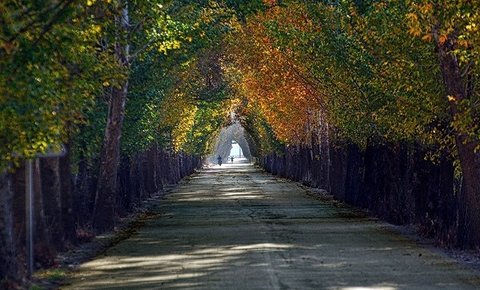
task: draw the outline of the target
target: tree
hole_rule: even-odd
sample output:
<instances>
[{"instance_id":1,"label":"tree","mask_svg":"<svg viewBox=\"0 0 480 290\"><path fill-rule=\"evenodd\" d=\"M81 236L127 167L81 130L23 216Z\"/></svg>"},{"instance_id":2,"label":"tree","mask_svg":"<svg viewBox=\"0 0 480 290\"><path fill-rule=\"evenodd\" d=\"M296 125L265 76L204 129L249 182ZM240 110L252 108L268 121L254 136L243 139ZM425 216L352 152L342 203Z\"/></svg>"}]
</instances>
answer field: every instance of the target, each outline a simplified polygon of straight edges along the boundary
<instances>
[{"instance_id":1,"label":"tree","mask_svg":"<svg viewBox=\"0 0 480 290\"><path fill-rule=\"evenodd\" d=\"M93 217L93 225L97 232L102 232L113 229L115 217L115 200L117 175L120 158L120 149L125 110L125 105L127 100L129 81L129 74L134 62L141 59L149 53L166 54L173 50L180 49L183 42L187 43L191 42L192 38L189 33L194 30L193 23L184 23L173 19L169 14L169 8L175 11L176 6L172 7L166 6L150 1L145 2L127 1L117 0L111 5L104 6L105 13L111 12L115 19L113 23L105 23L113 32L105 38L100 41L111 47L117 64L122 70L123 74L120 78L114 79L112 84L107 84L108 112L103 146L102 150ZM102 6L103 2L97 5Z\"/></svg>"},{"instance_id":2,"label":"tree","mask_svg":"<svg viewBox=\"0 0 480 290\"><path fill-rule=\"evenodd\" d=\"M475 85L478 80L479 48L479 41L480 35L477 25L480 15L480 4L474 1L448 1L440 3L433 1L426 1L419 3L408 1L410 11L406 16L412 36L420 38L434 46L438 59L438 66L442 75L444 90L443 97L444 103L448 105L456 152L459 161L462 174L464 187L460 193L460 200L462 205L461 220L462 226L461 243L472 246L477 245L480 238L480 180L477 176L480 176L480 130L478 124L480 108L478 104L479 96L478 90Z\"/></svg>"},{"instance_id":3,"label":"tree","mask_svg":"<svg viewBox=\"0 0 480 290\"><path fill-rule=\"evenodd\" d=\"M0 272L2 279L0 279L0 287L7 289L13 289L18 287L21 282L19 281L20 274L19 267L17 263L14 238L13 233L13 215L12 204L13 192L11 188L10 179L8 173L4 171L0 175Z\"/></svg>"}]
</instances>

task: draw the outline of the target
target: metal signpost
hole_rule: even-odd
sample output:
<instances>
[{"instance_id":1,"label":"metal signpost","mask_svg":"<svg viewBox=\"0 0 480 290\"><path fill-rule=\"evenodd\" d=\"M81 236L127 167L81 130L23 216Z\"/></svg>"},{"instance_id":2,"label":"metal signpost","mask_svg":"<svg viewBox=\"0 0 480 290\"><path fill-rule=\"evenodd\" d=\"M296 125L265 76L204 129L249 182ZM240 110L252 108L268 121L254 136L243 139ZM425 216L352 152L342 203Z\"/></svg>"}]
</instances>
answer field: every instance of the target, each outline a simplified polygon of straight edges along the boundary
<instances>
[{"instance_id":1,"label":"metal signpost","mask_svg":"<svg viewBox=\"0 0 480 290\"><path fill-rule=\"evenodd\" d=\"M33 205L34 201L33 178L33 163L34 159L27 159L25 165L25 195L26 203L25 201L26 217L26 240L27 262L27 269L29 278L33 274L34 264L34 209ZM56 157L60 157L66 155L66 149L64 145L59 145L57 150L49 150L43 154L38 154L34 156L37 158Z\"/></svg>"}]
</instances>

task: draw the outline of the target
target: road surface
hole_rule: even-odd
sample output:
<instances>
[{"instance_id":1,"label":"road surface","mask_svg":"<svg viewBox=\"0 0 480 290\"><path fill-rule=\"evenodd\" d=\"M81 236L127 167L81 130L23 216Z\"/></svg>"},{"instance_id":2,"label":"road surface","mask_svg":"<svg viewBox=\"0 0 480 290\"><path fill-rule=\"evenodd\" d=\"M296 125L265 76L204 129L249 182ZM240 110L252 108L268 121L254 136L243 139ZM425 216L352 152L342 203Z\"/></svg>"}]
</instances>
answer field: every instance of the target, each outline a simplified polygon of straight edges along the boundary
<instances>
[{"instance_id":1,"label":"road surface","mask_svg":"<svg viewBox=\"0 0 480 290\"><path fill-rule=\"evenodd\" d=\"M334 203L317 199L295 183L263 173L249 164L226 164L202 170L179 186L154 208L155 217L147 221L145 226L139 229L137 234L109 249L105 255L82 265L69 286L62 289L317 289L340 289L344 290L363 289L480 289L479 275L393 231L389 225L357 214L349 209L338 207Z\"/></svg>"}]
</instances>

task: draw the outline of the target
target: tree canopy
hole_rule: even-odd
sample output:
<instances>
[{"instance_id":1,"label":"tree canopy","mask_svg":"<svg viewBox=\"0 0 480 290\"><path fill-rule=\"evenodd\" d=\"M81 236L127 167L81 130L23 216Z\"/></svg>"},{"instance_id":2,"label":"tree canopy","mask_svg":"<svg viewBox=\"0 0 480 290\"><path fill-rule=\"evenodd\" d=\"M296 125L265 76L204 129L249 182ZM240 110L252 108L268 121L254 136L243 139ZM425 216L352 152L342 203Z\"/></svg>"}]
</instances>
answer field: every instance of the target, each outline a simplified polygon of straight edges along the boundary
<instances>
[{"instance_id":1,"label":"tree canopy","mask_svg":"<svg viewBox=\"0 0 480 290\"><path fill-rule=\"evenodd\" d=\"M12 244L12 218L8 207L12 200L11 173L21 169L22 162L65 144L69 152L62 162L50 160L34 165L38 176L41 165L49 182L39 186L53 193L56 203L49 211L60 229L59 216L72 214L61 204L73 203L73 186L89 222L97 232L113 230L115 216L142 198L143 192L157 192L164 182L175 182L195 169L201 160L218 150L227 155L229 146L220 146L218 142L231 142L235 134L242 135L238 143L248 143L251 156L260 159L289 154L291 148L306 153L297 159L299 164L323 172L313 172L324 185L329 181L330 151L336 154L338 144L371 154L377 146L392 144L423 149L421 159L455 165L455 181L448 184L459 204L455 217L457 228L464 227L466 244L479 246L480 236L480 1L458 0L367 0L308 1L292 0L200 0L2 0L0 6L0 197L5 206L0 207L0 244ZM16 259L14 252L2 252L6 247L0 247L0 258ZM72 218L64 223L74 229ZM167 177L162 170L172 171Z\"/></svg>"},{"instance_id":2,"label":"tree canopy","mask_svg":"<svg viewBox=\"0 0 480 290\"><path fill-rule=\"evenodd\" d=\"M2 168L12 167L22 158L30 158L61 143L72 143L75 158L87 157L93 162L99 162L102 147L109 146L103 137L110 129L109 124L122 123L117 140L121 140L121 154L128 157L153 145L184 153L205 156L211 153L221 129L235 122L241 123L247 132L252 151L262 155L290 145L309 146L324 139L353 143L363 148L372 143L404 142L429 147L434 152L446 152L458 161L458 174L465 174L469 158L462 159L462 152L478 153L480 104L478 87L480 34L479 29L480 9L478 1L418 1L406 0L384 1L306 1L284 0L245 1L93 0L83 1L61 0L41 0L37 1L7 0L0 3L0 164ZM125 92L118 121L111 117L115 90Z\"/></svg>"}]
</instances>

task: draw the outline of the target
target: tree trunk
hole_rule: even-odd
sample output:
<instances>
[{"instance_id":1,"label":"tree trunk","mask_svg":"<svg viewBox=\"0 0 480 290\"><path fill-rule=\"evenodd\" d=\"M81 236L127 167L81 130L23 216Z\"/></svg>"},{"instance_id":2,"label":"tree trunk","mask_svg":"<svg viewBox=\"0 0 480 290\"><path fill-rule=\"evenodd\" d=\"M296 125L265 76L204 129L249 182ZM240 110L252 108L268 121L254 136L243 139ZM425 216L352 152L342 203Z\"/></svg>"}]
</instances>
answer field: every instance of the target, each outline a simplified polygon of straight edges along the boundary
<instances>
[{"instance_id":1,"label":"tree trunk","mask_svg":"<svg viewBox=\"0 0 480 290\"><path fill-rule=\"evenodd\" d=\"M21 279L18 269L15 247L13 231L13 213L12 204L13 194L10 177L6 172L0 172L0 278L0 289L14 289L19 288L19 282Z\"/></svg>"},{"instance_id":2,"label":"tree trunk","mask_svg":"<svg viewBox=\"0 0 480 290\"><path fill-rule=\"evenodd\" d=\"M456 131L455 134L456 145L464 182L464 187L459 196L461 214L461 218L464 222L460 229L460 243L466 246L476 246L480 245L480 154L474 151L479 145L479 140L474 137L468 137L465 132ZM443 43L439 42L437 36L437 46L438 54L442 76L450 107L450 113L453 120L463 115L468 113L460 106L461 102L470 98L466 88L467 86L466 76L463 76L459 63L455 55L452 53L456 47L456 38L452 37Z\"/></svg>"},{"instance_id":3,"label":"tree trunk","mask_svg":"<svg viewBox=\"0 0 480 290\"><path fill-rule=\"evenodd\" d=\"M93 225L97 233L108 231L114 229L115 211L115 198L118 170L120 158L120 141L123 123L128 87L128 79L125 79L117 86L112 87L109 104L105 134L98 181L97 186L93 216ZM117 59L127 72L129 68L129 47L127 43L128 27L128 7L124 2L119 0L118 2L121 9L121 15L118 15L116 20L118 41L115 45L115 54Z\"/></svg>"},{"instance_id":4,"label":"tree trunk","mask_svg":"<svg viewBox=\"0 0 480 290\"><path fill-rule=\"evenodd\" d=\"M76 207L75 214L75 222L81 226L83 226L87 223L85 217L89 216L91 212L89 205L88 182L88 176L87 161L85 156L81 153L79 157L78 168L78 173L76 177L74 195L74 203Z\"/></svg>"},{"instance_id":5,"label":"tree trunk","mask_svg":"<svg viewBox=\"0 0 480 290\"><path fill-rule=\"evenodd\" d=\"M11 189L13 193L14 198L12 198L13 222L13 233L17 258L19 262L18 266L20 272L26 272L25 264L26 253L25 249L26 245L26 196L25 192L26 190L25 186L26 182L25 180L26 174L25 161L10 175L11 185Z\"/></svg>"},{"instance_id":6,"label":"tree trunk","mask_svg":"<svg viewBox=\"0 0 480 290\"><path fill-rule=\"evenodd\" d=\"M115 207L114 200L115 202L116 185L120 154L120 141L123 122L126 98L127 93L128 81L124 81L121 88L113 88L109 102L109 108L105 133L104 142L97 188L95 200L95 204L93 216L93 226L97 232L103 232L111 230L114 228Z\"/></svg>"},{"instance_id":7,"label":"tree trunk","mask_svg":"<svg viewBox=\"0 0 480 290\"><path fill-rule=\"evenodd\" d=\"M46 222L44 207L45 206L43 196L40 163L37 158L34 162L33 184L34 196L33 204L34 210L34 262L35 260L34 268L38 265L44 267L49 267L54 265L55 261L55 252L51 245L52 243L48 228Z\"/></svg>"},{"instance_id":8,"label":"tree trunk","mask_svg":"<svg viewBox=\"0 0 480 290\"><path fill-rule=\"evenodd\" d=\"M45 158L40 159L41 169L40 173L41 175L41 181L43 200L44 212L46 220L45 220L53 245L57 251L64 250L64 239L62 219L61 188L59 166L59 161L57 157Z\"/></svg>"},{"instance_id":9,"label":"tree trunk","mask_svg":"<svg viewBox=\"0 0 480 290\"><path fill-rule=\"evenodd\" d=\"M69 142L66 145L66 155L60 158L59 160L61 195L61 204L64 236L67 241L71 243L76 244L76 235L75 222L73 208L72 182L71 161L71 148Z\"/></svg>"}]
</instances>

